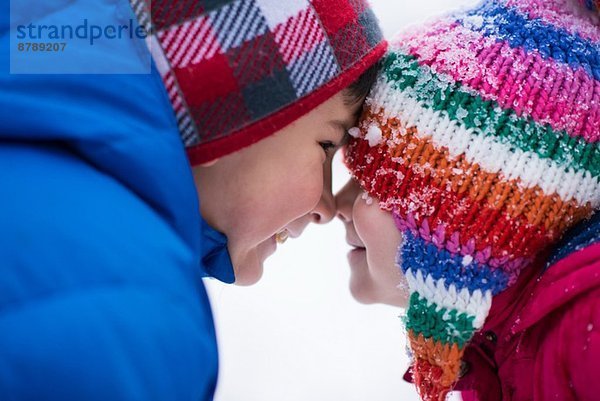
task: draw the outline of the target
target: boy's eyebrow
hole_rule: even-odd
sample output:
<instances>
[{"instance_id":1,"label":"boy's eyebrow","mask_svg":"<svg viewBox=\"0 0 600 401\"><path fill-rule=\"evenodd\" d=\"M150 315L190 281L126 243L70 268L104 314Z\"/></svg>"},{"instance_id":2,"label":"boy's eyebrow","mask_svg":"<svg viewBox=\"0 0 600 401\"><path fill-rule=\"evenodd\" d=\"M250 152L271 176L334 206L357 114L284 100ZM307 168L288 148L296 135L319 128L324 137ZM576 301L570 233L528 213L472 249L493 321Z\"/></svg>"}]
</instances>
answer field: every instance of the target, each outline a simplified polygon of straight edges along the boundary
<instances>
[{"instance_id":1,"label":"boy's eyebrow","mask_svg":"<svg viewBox=\"0 0 600 401\"><path fill-rule=\"evenodd\" d=\"M350 136L348 132L350 128L354 127L357 123L361 115L363 109L361 101L360 107L356 107L355 112L351 115L349 119L345 120L335 120L331 121L331 123L340 127L344 131L344 135L342 139L339 144L339 147L343 147L348 143Z\"/></svg>"}]
</instances>

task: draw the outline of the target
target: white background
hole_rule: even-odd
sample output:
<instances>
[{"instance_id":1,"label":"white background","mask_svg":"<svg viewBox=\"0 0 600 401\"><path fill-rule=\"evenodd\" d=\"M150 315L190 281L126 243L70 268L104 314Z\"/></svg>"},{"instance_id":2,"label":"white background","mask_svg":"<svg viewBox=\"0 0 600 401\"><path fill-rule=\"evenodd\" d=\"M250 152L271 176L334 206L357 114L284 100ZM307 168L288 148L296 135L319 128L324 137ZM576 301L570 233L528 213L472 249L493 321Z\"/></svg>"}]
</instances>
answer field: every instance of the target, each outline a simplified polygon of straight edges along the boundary
<instances>
[{"instance_id":1,"label":"white background","mask_svg":"<svg viewBox=\"0 0 600 401\"><path fill-rule=\"evenodd\" d=\"M220 377L215 401L406 401L419 400L413 386L402 381L402 377L408 365L399 309L381 305L360 305L352 299L348 290L349 273L346 258L349 247L345 244L342 224L337 220L326 226L310 226L301 238L288 241L266 262L263 280L253 287L228 286L213 280L206 280L215 317L220 355ZM385 36L389 37L402 28L458 6L473 4L475 0L370 0L373 10L380 20ZM338 190L349 177L338 156L334 163L334 190Z\"/></svg>"}]
</instances>

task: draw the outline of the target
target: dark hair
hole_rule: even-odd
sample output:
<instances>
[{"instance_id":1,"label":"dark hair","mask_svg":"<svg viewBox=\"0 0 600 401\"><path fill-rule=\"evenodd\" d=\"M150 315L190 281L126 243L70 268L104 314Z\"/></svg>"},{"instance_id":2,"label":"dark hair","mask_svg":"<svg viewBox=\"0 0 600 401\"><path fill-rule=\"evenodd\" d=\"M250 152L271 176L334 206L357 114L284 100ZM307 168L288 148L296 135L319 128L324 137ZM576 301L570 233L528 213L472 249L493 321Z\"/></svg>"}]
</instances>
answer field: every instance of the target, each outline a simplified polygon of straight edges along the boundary
<instances>
[{"instance_id":1,"label":"dark hair","mask_svg":"<svg viewBox=\"0 0 600 401\"><path fill-rule=\"evenodd\" d=\"M363 101L369 93L371 88L375 83L382 64L381 60L367 69L364 73L345 90L346 104L353 105Z\"/></svg>"}]
</instances>

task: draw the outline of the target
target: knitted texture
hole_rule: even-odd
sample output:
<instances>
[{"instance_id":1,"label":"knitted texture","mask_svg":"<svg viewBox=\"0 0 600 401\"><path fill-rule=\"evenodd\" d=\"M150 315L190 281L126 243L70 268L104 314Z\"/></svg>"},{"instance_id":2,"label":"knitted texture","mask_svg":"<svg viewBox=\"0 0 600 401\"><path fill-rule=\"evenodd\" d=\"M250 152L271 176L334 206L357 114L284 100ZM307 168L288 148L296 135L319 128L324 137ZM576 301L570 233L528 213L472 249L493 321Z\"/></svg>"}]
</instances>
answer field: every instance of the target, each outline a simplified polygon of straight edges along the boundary
<instances>
[{"instance_id":1,"label":"knitted texture","mask_svg":"<svg viewBox=\"0 0 600 401\"><path fill-rule=\"evenodd\" d=\"M366 192L380 199L380 207L392 212L398 229L403 232L403 242L398 253L398 263L408 281L411 294L405 322L414 359L414 379L423 400L443 400L458 378L463 350L475 332L483 326L494 296L515 282L520 272L546 247L556 242L565 230L591 214L600 204L600 32L597 15L579 7L573 0L488 0L472 9L439 19L397 37L384 60L384 67L367 100L362 119L346 151L346 162Z\"/></svg>"},{"instance_id":2,"label":"knitted texture","mask_svg":"<svg viewBox=\"0 0 600 401\"><path fill-rule=\"evenodd\" d=\"M365 0L152 0L130 0L141 24L151 33L149 47L164 81L177 118L181 134L192 165L202 163L238 150L272 134L308 112L352 83L384 54L386 46L376 19Z\"/></svg>"}]
</instances>

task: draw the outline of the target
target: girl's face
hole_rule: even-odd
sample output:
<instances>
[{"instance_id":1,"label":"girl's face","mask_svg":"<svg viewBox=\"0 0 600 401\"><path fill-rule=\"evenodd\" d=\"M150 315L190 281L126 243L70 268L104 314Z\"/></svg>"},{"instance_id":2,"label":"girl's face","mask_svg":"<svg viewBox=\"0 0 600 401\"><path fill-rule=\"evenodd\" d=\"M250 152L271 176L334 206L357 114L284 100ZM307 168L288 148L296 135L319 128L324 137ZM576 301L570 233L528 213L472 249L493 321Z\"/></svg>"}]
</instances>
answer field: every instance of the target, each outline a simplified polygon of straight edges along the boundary
<instances>
[{"instance_id":1,"label":"girl's face","mask_svg":"<svg viewBox=\"0 0 600 401\"><path fill-rule=\"evenodd\" d=\"M341 145L347 130L355 124L362 102L349 105L345 94L341 92L307 114L281 130L249 147L226 156L212 163L194 168L194 174L201 203L201 213L210 226L227 235L228 247L235 273L236 284L243 285L254 284L262 277L264 260L277 249L276 238L282 236L298 237L309 222L327 223L335 216L335 207L331 187L331 163L335 150Z\"/></svg>"},{"instance_id":2,"label":"girl's face","mask_svg":"<svg viewBox=\"0 0 600 401\"><path fill-rule=\"evenodd\" d=\"M335 197L337 211L337 215L345 225L346 233L346 240L353 248L348 255L348 259L351 271L350 290L354 298L358 301L365 304L382 303L406 308L409 295L407 282L396 262L397 251L402 241L402 236L396 227L391 212L380 210L378 199L368 197L354 180L350 180Z\"/></svg>"}]
</instances>

